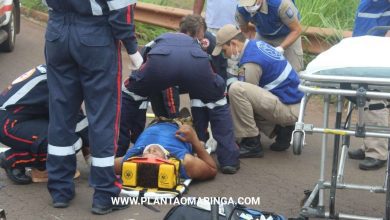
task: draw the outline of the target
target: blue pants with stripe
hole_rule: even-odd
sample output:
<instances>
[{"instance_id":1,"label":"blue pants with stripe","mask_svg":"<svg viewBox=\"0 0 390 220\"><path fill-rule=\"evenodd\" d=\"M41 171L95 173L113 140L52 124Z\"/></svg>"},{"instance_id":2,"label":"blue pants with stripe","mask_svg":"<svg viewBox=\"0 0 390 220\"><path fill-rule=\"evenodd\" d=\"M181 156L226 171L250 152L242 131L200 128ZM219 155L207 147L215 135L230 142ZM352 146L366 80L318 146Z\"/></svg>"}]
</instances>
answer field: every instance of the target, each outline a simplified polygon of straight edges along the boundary
<instances>
[{"instance_id":1,"label":"blue pants with stripe","mask_svg":"<svg viewBox=\"0 0 390 220\"><path fill-rule=\"evenodd\" d=\"M50 95L49 105L50 115L48 134L48 151L47 168L49 176L48 188L54 202L66 202L72 199L75 192L73 178L76 167L76 157L73 150L79 143L79 138L74 131L77 121L77 114L84 99L88 121L90 126L89 135L92 160L92 164L89 182L95 190L93 197L93 204L104 206L111 205L111 197L119 194L121 185L114 172L114 158L119 132L121 85L121 59L119 43L114 40L106 16L92 17L84 17L70 13L50 12L45 38L46 40L45 51L47 66L48 84Z\"/></svg>"}]
</instances>

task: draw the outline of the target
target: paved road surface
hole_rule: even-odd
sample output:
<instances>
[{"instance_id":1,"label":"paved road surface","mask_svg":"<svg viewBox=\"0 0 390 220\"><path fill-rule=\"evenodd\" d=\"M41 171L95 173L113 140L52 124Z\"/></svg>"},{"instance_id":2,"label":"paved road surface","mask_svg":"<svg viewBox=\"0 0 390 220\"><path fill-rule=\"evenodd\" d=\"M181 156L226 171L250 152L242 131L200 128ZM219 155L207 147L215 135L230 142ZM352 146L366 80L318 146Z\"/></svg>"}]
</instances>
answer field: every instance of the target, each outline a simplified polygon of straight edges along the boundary
<instances>
[{"instance_id":1,"label":"paved road surface","mask_svg":"<svg viewBox=\"0 0 390 220\"><path fill-rule=\"evenodd\" d=\"M267 148L271 142L263 137L262 141L265 148L265 157L261 159L246 159L241 161L241 170L235 175L224 175L219 173L214 180L200 183L193 183L187 195L192 196L215 196L239 198L244 196L261 197L261 205L253 207L283 214L288 217L295 217L300 209L299 205L305 189L311 189L317 180L319 175L320 143L321 139L319 135L307 135L307 144L301 156L294 156L291 149L280 153L272 152ZM51 207L51 200L45 184L33 184L25 186L15 185L7 179L3 170L0 171L0 208L5 209L9 219L104 219L108 218L115 219L161 219L169 209L169 206L155 206L160 212L154 212L142 206L133 206L126 210L116 212L104 217L95 216L90 213L92 190L88 185L88 170L83 161L79 159L79 168L81 172L81 178L76 181L76 196L70 207L66 209L55 209ZM15 51L11 53L0 53L0 85L2 89L21 73L39 64L44 63L44 26L33 23L23 17L21 33L17 38ZM336 208L343 212L361 214L371 216L382 216L384 212L385 194L375 194L359 191L338 192ZM364 172L357 169L358 161L347 161L345 181L353 183L375 184L382 185L385 168L378 171ZM320 102L318 101L310 105L305 120L319 125L322 116ZM358 146L359 140L353 140L353 146ZM124 56L126 67L127 56ZM329 177L329 167L326 172ZM327 155L331 152L330 146ZM330 160L328 156L328 166Z\"/></svg>"}]
</instances>

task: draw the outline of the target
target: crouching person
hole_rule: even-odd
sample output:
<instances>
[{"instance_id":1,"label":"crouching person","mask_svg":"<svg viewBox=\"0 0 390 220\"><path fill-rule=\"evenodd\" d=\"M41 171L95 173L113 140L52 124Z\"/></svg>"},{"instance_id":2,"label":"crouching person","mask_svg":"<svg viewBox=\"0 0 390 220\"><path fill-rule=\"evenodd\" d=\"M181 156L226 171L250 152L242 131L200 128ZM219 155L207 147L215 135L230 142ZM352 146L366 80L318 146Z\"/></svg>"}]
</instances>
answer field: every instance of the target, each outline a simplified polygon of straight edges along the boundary
<instances>
[{"instance_id":1,"label":"crouching person","mask_svg":"<svg viewBox=\"0 0 390 220\"><path fill-rule=\"evenodd\" d=\"M8 177L14 182L18 184L27 184L33 182L43 182L47 181L46 162L48 146L49 100L49 93L47 84L46 65L41 65L25 73L13 81L0 95L0 123L1 127L0 136L0 142L5 145L11 148L0 154L0 166L5 170ZM80 138L76 151L78 151L83 147L83 153L89 153L88 128L88 123L86 118L80 110L78 117L78 123L75 129ZM26 167L32 167L32 178L26 174Z\"/></svg>"},{"instance_id":2,"label":"crouching person","mask_svg":"<svg viewBox=\"0 0 390 220\"><path fill-rule=\"evenodd\" d=\"M172 122L159 122L146 128L137 140L134 146L129 149L124 157L116 158L115 163L115 172L121 175L122 163L131 157L138 156L149 158L169 159L168 157L173 156L181 161L180 170L180 178L188 179L189 178L203 180L214 178L217 173L217 166L213 159L205 149L204 147L204 143L200 141L193 128L188 125L182 125Z\"/></svg>"},{"instance_id":3,"label":"crouching person","mask_svg":"<svg viewBox=\"0 0 390 220\"><path fill-rule=\"evenodd\" d=\"M274 151L283 151L289 148L292 132L299 113L299 103L304 94L298 90L299 78L297 74L285 57L270 45L260 40L247 40L238 28L232 25L226 25L217 32L217 46L213 52L213 55L217 55L223 51L224 55L231 58L239 61L239 74L241 81L235 82L231 85L228 92L236 137L241 139L240 144L240 158L251 157L262 157L264 153L260 141L259 129L271 138L276 136L275 142L269 148Z\"/></svg>"}]
</instances>

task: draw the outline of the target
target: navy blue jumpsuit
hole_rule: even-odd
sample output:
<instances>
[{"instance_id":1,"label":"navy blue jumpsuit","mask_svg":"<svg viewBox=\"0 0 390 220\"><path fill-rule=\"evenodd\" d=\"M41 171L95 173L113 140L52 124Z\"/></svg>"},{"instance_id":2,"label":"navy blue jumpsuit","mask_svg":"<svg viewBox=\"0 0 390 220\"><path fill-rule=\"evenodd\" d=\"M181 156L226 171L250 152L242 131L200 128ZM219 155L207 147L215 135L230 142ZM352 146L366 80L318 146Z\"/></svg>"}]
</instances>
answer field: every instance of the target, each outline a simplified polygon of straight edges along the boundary
<instances>
[{"instance_id":1,"label":"navy blue jumpsuit","mask_svg":"<svg viewBox=\"0 0 390 220\"><path fill-rule=\"evenodd\" d=\"M134 31L133 14L135 0L46 0L49 10L49 19L45 37L46 41L45 52L48 71L48 83L50 94L49 104L50 114L47 167L49 179L48 188L54 203L69 202L74 196L75 192L73 178L76 167L75 149L80 144L80 140L74 131L76 126L78 111L84 99L88 121L90 126L89 133L92 163L89 183L95 190L93 197L93 204L99 206L112 206L111 197L119 194L122 186L113 169L115 152L119 133L121 90L121 74L122 70L120 40L125 47L129 55L137 52L137 44Z\"/></svg>"},{"instance_id":2,"label":"navy blue jumpsuit","mask_svg":"<svg viewBox=\"0 0 390 220\"><path fill-rule=\"evenodd\" d=\"M220 166L230 166L238 164L238 148L235 142L233 130L232 120L229 107L225 96L226 84L223 78L213 72L208 58L208 54L203 51L197 41L187 35L180 33L167 33L160 36L155 40L155 44L148 54L147 60L138 71L134 71L125 85L127 94L133 98L126 105L122 105L123 111L140 111L139 107L145 99L154 94L160 93L161 91L170 87L177 86L182 90L188 92L191 100L192 113L194 120L194 126L201 140L206 139L200 135L205 134L209 120L214 137L219 144L216 152Z\"/></svg>"},{"instance_id":3,"label":"navy blue jumpsuit","mask_svg":"<svg viewBox=\"0 0 390 220\"><path fill-rule=\"evenodd\" d=\"M3 91L0 96L0 124L1 128L0 137L0 142L10 147L5 153L7 167L23 169L26 167L46 168L47 145L48 145L47 139L49 119L49 111L48 107L49 97L49 93L47 83L46 66L41 65L22 75ZM83 143L82 146L88 146L88 123L86 117L80 112L78 116L78 123L76 129L77 135L81 137Z\"/></svg>"}]
</instances>

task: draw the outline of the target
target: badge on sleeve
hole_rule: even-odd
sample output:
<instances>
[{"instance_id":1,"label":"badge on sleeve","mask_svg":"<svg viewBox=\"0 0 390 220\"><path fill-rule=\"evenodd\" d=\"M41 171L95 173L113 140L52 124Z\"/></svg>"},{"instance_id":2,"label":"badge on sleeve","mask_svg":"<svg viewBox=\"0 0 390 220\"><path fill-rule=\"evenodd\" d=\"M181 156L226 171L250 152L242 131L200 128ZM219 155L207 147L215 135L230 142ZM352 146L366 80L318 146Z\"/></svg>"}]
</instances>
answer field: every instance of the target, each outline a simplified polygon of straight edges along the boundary
<instances>
[{"instance_id":1,"label":"badge on sleeve","mask_svg":"<svg viewBox=\"0 0 390 220\"><path fill-rule=\"evenodd\" d=\"M293 19L294 14L293 10L289 7L286 11L285 13L287 16L287 17L291 19L292 17Z\"/></svg>"}]
</instances>

